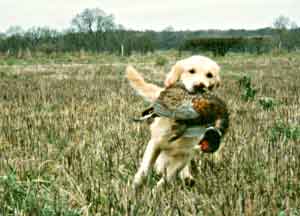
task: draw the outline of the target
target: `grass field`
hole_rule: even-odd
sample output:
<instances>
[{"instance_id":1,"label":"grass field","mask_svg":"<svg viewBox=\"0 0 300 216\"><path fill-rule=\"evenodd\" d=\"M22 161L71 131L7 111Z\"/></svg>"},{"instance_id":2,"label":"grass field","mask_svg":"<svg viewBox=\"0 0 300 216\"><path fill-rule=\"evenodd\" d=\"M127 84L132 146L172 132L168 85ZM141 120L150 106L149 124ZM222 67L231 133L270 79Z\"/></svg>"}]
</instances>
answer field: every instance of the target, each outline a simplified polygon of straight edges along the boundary
<instances>
[{"instance_id":1,"label":"grass field","mask_svg":"<svg viewBox=\"0 0 300 216\"><path fill-rule=\"evenodd\" d=\"M120 58L107 55L91 56L70 56L64 60L54 56L41 60L37 59L21 60L1 58L0 75L0 215L245 215L300 215L300 53L276 55L237 55L233 54L215 60L221 65L223 82L218 91L227 103L230 110L231 123L229 132L225 138L221 161L215 161L211 155L202 154L197 157L196 184L192 187L186 187L179 179L158 194L150 192L158 179L154 173L147 181L147 185L136 195L130 185L145 148L149 135L146 124L133 123L130 118L136 116L147 105L140 97L136 96L124 78L125 65L129 62L136 66L148 80L161 84L166 73L175 61L188 55L179 56L175 53L169 52L142 56L137 55L129 58Z\"/></svg>"}]
</instances>

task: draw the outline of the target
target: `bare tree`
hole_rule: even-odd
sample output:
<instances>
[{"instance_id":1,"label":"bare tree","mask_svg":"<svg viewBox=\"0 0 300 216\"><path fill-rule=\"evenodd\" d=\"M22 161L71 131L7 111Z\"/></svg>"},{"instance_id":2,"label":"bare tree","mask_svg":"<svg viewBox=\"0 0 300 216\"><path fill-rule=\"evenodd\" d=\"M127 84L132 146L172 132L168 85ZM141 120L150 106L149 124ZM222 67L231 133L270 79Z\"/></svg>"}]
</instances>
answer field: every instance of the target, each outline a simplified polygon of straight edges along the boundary
<instances>
[{"instance_id":1,"label":"bare tree","mask_svg":"<svg viewBox=\"0 0 300 216\"><path fill-rule=\"evenodd\" d=\"M273 23L273 26L276 31L278 40L278 48L280 49L282 48L282 44L285 38L287 37L288 33L288 29L291 23L290 19L287 17L283 15L281 15L275 19Z\"/></svg>"},{"instance_id":2,"label":"bare tree","mask_svg":"<svg viewBox=\"0 0 300 216\"><path fill-rule=\"evenodd\" d=\"M79 32L90 32L90 33L98 31L104 32L110 30L114 29L116 26L113 15L108 15L102 10L98 8L95 8L91 9L87 9L83 10L80 14L78 14L72 19L71 23L75 30Z\"/></svg>"},{"instance_id":3,"label":"bare tree","mask_svg":"<svg viewBox=\"0 0 300 216\"><path fill-rule=\"evenodd\" d=\"M290 28L293 29L298 29L299 28L298 24L294 21L292 21L290 25Z\"/></svg>"},{"instance_id":4,"label":"bare tree","mask_svg":"<svg viewBox=\"0 0 300 216\"><path fill-rule=\"evenodd\" d=\"M290 18L283 15L281 15L275 19L273 23L273 25L275 29L286 30L288 29L291 23Z\"/></svg>"},{"instance_id":5,"label":"bare tree","mask_svg":"<svg viewBox=\"0 0 300 216\"><path fill-rule=\"evenodd\" d=\"M166 27L161 31L166 32L174 32L175 30L173 26L170 25Z\"/></svg>"},{"instance_id":6,"label":"bare tree","mask_svg":"<svg viewBox=\"0 0 300 216\"><path fill-rule=\"evenodd\" d=\"M109 31L116 29L117 26L116 25L114 22L114 16L112 15L108 15L106 16L98 16L96 20L97 30L98 31L102 32Z\"/></svg>"},{"instance_id":7,"label":"bare tree","mask_svg":"<svg viewBox=\"0 0 300 216\"><path fill-rule=\"evenodd\" d=\"M279 49L284 48L290 51L297 49L300 45L300 33L299 28L296 22L293 21L288 17L281 15L274 20L273 25L274 29L277 34L278 47Z\"/></svg>"},{"instance_id":8,"label":"bare tree","mask_svg":"<svg viewBox=\"0 0 300 216\"><path fill-rule=\"evenodd\" d=\"M5 33L7 37L8 36L18 35L20 36L24 34L24 31L21 26L10 26L6 31Z\"/></svg>"}]
</instances>

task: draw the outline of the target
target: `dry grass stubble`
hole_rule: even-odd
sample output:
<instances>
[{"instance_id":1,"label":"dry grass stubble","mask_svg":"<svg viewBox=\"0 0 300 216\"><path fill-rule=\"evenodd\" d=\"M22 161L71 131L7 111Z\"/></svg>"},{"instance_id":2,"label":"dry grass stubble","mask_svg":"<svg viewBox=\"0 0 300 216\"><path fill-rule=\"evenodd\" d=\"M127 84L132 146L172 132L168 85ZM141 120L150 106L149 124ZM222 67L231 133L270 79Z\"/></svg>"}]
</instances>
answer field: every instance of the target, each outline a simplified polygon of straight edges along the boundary
<instances>
[{"instance_id":1,"label":"dry grass stubble","mask_svg":"<svg viewBox=\"0 0 300 216\"><path fill-rule=\"evenodd\" d=\"M191 188L185 186L178 180L159 195L151 193L151 188L155 185L157 178L154 174L147 180L147 185L140 194L134 194L130 186L134 174L141 159L149 134L146 124L137 124L130 121L145 105L129 86L124 78L124 66L101 66L97 64L79 67L63 67L51 72L26 71L26 67L16 75L10 71L1 71L0 90L0 214L7 215L21 214L28 215L53 215L57 214L72 215L137 215L277 215L281 213L300 215L300 144L300 110L300 57L298 53L279 57L265 56L230 56L219 60L223 70L223 84L219 92L226 101L231 112L231 123L229 132L224 140L225 146L222 151L222 160L216 163L210 155L198 155L197 184ZM242 100L245 88L239 85L239 79L245 75L250 77L252 88L256 90L255 96ZM155 80L163 78L163 74L156 73L153 65L153 71L141 69L147 78ZM271 98L273 102L267 106L261 103L266 97Z\"/></svg>"}]
</instances>

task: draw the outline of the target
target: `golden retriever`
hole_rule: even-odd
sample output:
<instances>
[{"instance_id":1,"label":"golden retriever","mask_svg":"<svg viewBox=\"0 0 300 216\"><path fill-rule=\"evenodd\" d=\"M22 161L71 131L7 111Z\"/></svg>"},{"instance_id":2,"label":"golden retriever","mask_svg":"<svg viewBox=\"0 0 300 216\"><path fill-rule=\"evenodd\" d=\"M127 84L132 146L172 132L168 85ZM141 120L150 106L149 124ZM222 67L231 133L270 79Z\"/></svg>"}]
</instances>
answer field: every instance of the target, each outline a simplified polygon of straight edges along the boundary
<instances>
[{"instance_id":1,"label":"golden retriever","mask_svg":"<svg viewBox=\"0 0 300 216\"><path fill-rule=\"evenodd\" d=\"M191 174L189 164L195 153L195 146L200 142L199 137L181 137L171 142L170 143L169 138L172 134L172 127L175 123L173 119L162 117L156 117L150 126L151 138L146 147L140 167L134 177L133 183L133 187L137 188L142 185L143 181L148 174L152 167L154 167L158 173L162 174L162 177L157 184L157 188L169 181L178 173L181 178L186 181L193 182L193 177ZM178 61L167 75L164 83L166 88L171 86L178 81L180 81L188 92L193 93L200 88L206 88L210 90L220 85L220 77L219 73L220 69L219 65L215 61L203 56L193 56L188 58ZM160 94L160 92L165 89L146 82L143 78L132 66L128 66L126 70L126 75L132 87L142 96L147 100L151 102L155 101Z\"/></svg>"}]
</instances>

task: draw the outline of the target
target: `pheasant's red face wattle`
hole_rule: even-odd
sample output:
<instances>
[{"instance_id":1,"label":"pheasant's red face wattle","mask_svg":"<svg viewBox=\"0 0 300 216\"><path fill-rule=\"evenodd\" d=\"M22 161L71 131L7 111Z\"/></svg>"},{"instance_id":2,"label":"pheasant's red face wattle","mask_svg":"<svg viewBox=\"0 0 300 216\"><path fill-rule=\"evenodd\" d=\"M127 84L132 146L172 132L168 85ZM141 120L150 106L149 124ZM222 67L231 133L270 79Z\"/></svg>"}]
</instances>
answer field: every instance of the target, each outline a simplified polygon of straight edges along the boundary
<instances>
[{"instance_id":1,"label":"pheasant's red face wattle","mask_svg":"<svg viewBox=\"0 0 300 216\"><path fill-rule=\"evenodd\" d=\"M202 142L201 140L199 144L202 151L207 152L209 151L209 142L206 140L202 140Z\"/></svg>"}]
</instances>

